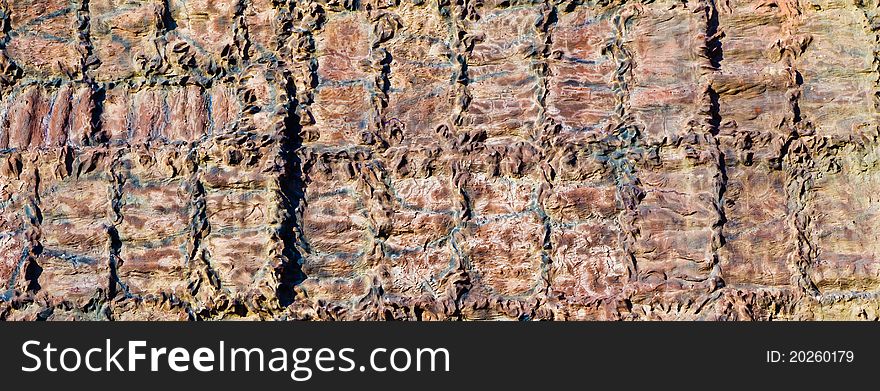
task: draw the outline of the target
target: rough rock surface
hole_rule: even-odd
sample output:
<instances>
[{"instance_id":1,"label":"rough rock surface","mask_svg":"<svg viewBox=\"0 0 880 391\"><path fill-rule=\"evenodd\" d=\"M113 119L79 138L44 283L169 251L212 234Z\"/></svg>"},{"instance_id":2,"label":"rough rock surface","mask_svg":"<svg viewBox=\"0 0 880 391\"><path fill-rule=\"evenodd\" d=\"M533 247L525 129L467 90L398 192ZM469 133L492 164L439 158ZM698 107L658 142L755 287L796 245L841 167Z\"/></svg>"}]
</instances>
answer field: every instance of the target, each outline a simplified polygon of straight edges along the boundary
<instances>
[{"instance_id":1,"label":"rough rock surface","mask_svg":"<svg viewBox=\"0 0 880 391\"><path fill-rule=\"evenodd\" d=\"M879 146L878 0L697 0L691 1L441 0L1 0L0 37L0 320L310 319L463 320L877 319L880 314L880 153Z\"/></svg>"}]
</instances>

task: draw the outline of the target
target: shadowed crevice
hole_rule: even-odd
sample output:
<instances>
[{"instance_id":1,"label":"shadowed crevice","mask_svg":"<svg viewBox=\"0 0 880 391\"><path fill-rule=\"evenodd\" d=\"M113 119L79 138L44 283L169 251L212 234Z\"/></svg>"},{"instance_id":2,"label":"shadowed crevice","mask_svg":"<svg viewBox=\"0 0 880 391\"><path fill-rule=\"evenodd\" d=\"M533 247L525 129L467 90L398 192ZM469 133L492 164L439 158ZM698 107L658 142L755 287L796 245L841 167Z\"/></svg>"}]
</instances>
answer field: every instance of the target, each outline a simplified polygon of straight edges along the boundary
<instances>
[{"instance_id":1,"label":"shadowed crevice","mask_svg":"<svg viewBox=\"0 0 880 391\"><path fill-rule=\"evenodd\" d=\"M284 165L279 180L281 195L281 208L284 212L279 228L278 234L283 244L283 248L280 264L276 265L275 270L279 283L276 289L276 295L281 306L286 307L293 303L296 295L295 287L300 284L307 278L302 268L303 258L299 249L304 247L300 242L303 235L301 224L302 218L300 211L305 195L305 183L302 172L302 162L299 154L303 142L301 132L300 117L293 108L297 107L295 88L293 81L285 77L285 89L290 99L281 137L280 155Z\"/></svg>"}]
</instances>

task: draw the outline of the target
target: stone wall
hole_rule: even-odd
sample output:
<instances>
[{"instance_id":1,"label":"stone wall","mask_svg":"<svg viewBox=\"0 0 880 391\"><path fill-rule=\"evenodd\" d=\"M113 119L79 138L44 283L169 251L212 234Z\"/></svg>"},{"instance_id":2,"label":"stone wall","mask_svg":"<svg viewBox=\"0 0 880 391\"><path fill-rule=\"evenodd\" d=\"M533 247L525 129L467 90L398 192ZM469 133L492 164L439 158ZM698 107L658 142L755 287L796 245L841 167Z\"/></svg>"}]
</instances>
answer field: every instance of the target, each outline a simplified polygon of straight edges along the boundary
<instances>
[{"instance_id":1,"label":"stone wall","mask_svg":"<svg viewBox=\"0 0 880 391\"><path fill-rule=\"evenodd\" d=\"M0 0L0 251L0 320L331 319L356 320L666 320L877 319L880 314L880 153L878 149L878 12L878 1L797 0L599 1L544 0Z\"/></svg>"}]
</instances>

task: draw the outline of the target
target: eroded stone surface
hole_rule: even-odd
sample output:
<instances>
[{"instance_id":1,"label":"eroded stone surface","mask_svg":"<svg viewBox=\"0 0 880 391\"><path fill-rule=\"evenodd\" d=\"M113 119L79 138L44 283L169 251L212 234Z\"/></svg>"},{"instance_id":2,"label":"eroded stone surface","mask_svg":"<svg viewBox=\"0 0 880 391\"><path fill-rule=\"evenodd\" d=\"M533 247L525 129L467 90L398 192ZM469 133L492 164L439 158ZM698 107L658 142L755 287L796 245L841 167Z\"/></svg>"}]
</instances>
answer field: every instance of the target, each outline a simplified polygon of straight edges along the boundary
<instances>
[{"instance_id":1,"label":"eroded stone surface","mask_svg":"<svg viewBox=\"0 0 880 391\"><path fill-rule=\"evenodd\" d=\"M0 61L0 320L396 319L411 320L662 320L877 319L880 314L880 262L878 258L878 47L877 1L538 1L218 1L3 1Z\"/></svg>"}]
</instances>

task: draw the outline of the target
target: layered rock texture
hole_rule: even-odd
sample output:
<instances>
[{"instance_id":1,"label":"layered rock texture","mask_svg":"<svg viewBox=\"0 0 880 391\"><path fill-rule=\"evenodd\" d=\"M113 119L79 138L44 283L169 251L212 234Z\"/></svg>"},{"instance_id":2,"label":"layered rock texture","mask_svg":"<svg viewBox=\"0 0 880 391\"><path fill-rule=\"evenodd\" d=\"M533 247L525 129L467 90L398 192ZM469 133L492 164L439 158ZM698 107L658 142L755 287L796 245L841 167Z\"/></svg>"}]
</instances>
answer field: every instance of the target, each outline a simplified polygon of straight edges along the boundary
<instances>
[{"instance_id":1,"label":"layered rock texture","mask_svg":"<svg viewBox=\"0 0 880 391\"><path fill-rule=\"evenodd\" d=\"M697 0L693 1L439 0L1 0L0 37L0 320L207 320L211 319L418 320L672 320L877 319L880 313L880 151L878 147L878 61L880 16L877 0Z\"/></svg>"}]
</instances>

